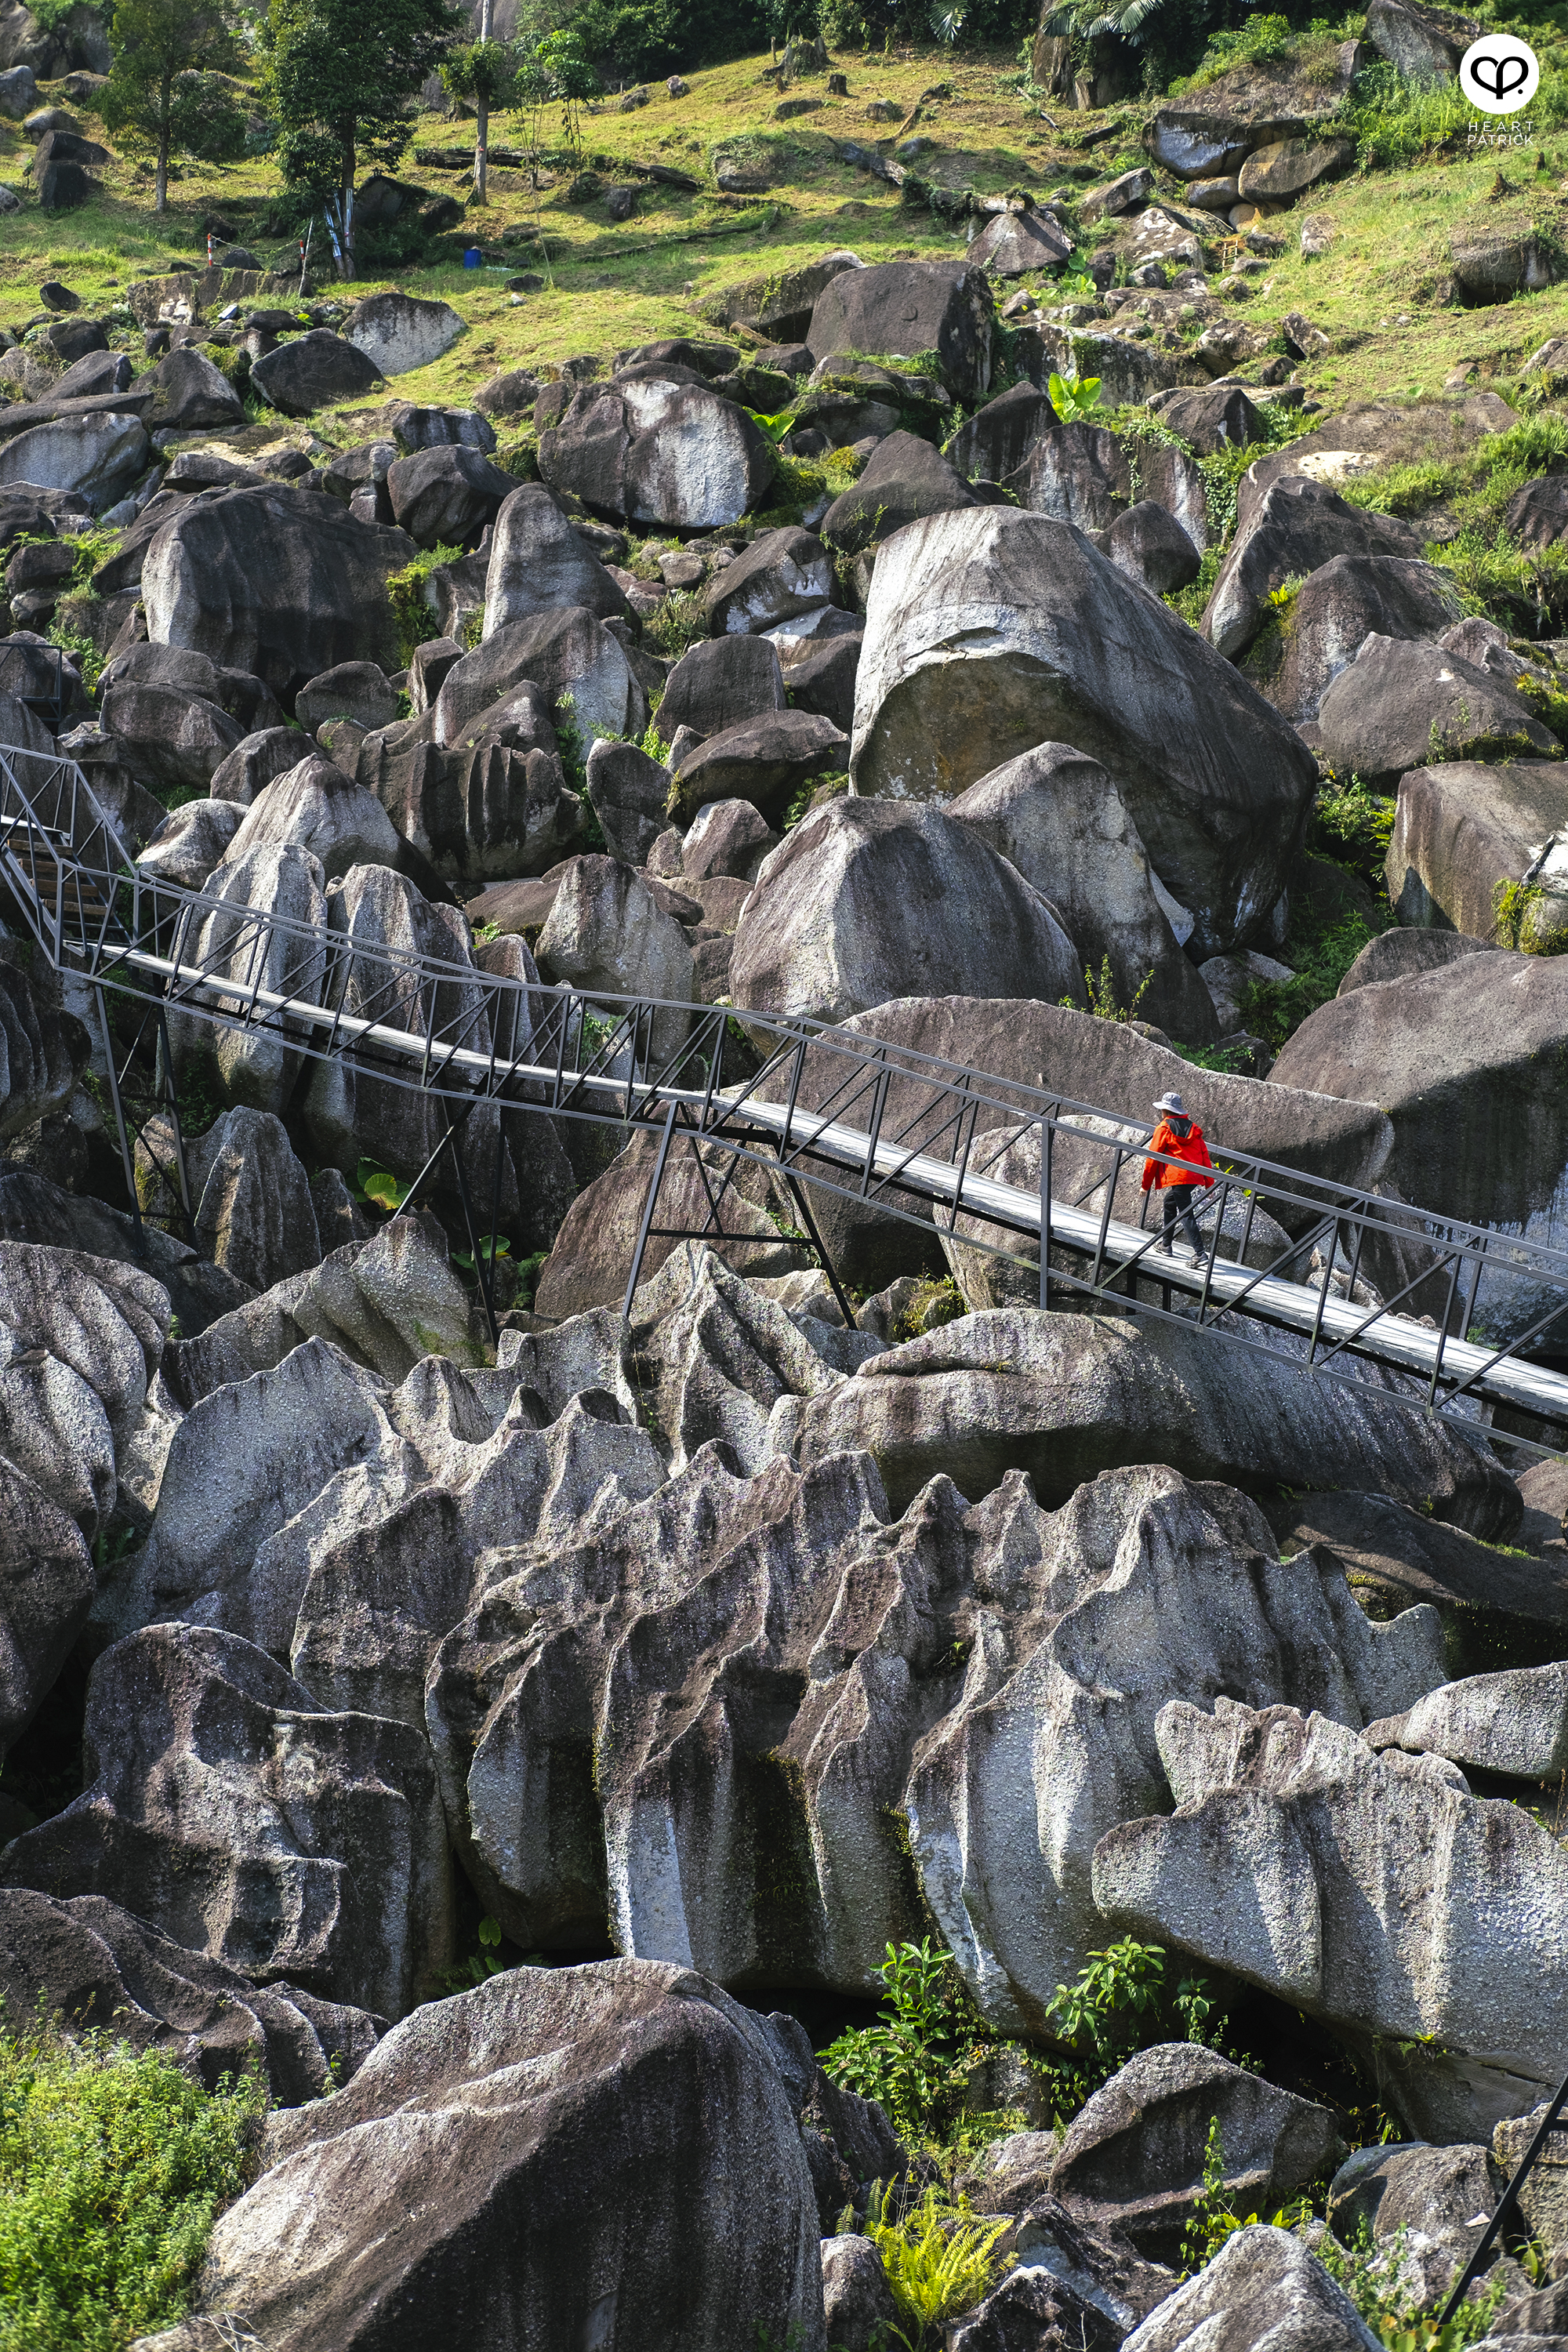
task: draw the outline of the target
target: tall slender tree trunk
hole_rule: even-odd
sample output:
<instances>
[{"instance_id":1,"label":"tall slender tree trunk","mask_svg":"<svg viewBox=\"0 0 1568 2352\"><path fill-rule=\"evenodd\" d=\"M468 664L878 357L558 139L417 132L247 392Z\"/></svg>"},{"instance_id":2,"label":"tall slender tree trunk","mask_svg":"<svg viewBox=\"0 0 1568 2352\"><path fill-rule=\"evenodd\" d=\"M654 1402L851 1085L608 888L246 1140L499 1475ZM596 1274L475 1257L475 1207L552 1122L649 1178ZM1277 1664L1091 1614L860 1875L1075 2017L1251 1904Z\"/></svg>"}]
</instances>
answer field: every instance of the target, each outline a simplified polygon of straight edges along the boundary
<instances>
[{"instance_id":1,"label":"tall slender tree trunk","mask_svg":"<svg viewBox=\"0 0 1568 2352\"><path fill-rule=\"evenodd\" d=\"M352 279L356 274L353 242L354 225L353 216L354 184L357 161L354 141L352 131L344 135L342 142L342 174L339 203L341 243L341 274L344 279Z\"/></svg>"},{"instance_id":2,"label":"tall slender tree trunk","mask_svg":"<svg viewBox=\"0 0 1568 2352\"><path fill-rule=\"evenodd\" d=\"M166 72L161 79L159 86L158 139L155 182L155 213L162 215L166 210L171 109L172 105L172 75Z\"/></svg>"},{"instance_id":3,"label":"tall slender tree trunk","mask_svg":"<svg viewBox=\"0 0 1568 2352\"><path fill-rule=\"evenodd\" d=\"M481 205L487 204L489 117L488 100L481 90L477 100L477 119L474 176L475 201ZM493 23L493 0L481 0L480 42L483 46L490 41Z\"/></svg>"}]
</instances>

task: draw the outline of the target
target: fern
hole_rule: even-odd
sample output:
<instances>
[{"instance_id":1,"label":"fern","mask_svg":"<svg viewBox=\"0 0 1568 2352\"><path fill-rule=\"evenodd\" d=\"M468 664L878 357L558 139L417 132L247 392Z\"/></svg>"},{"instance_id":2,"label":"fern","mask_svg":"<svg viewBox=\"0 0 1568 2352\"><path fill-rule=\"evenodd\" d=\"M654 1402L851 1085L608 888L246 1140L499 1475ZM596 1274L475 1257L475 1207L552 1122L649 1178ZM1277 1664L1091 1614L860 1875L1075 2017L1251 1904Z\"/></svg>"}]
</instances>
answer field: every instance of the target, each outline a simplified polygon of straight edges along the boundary
<instances>
[{"instance_id":1,"label":"fern","mask_svg":"<svg viewBox=\"0 0 1568 2352\"><path fill-rule=\"evenodd\" d=\"M1012 2223L975 2219L966 2198L949 2203L931 2184L920 2203L900 2220L890 2219L888 2210L893 2185L872 2183L863 2229L879 2252L896 2308L914 2331L893 2329L907 2352L924 2352L929 2330L973 2308L1016 2257L997 2258L994 2249ZM852 2210L839 2219L839 2231L855 2229Z\"/></svg>"}]
</instances>

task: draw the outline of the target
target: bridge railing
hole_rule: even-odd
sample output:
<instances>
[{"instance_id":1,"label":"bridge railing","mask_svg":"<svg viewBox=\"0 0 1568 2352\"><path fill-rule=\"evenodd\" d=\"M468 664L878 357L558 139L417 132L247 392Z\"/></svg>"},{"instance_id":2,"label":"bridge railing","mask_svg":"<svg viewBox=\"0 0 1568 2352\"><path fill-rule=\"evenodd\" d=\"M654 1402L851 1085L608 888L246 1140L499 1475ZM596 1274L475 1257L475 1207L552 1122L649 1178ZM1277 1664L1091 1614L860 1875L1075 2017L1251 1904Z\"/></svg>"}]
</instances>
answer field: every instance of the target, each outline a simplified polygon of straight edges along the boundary
<instances>
[{"instance_id":1,"label":"bridge railing","mask_svg":"<svg viewBox=\"0 0 1568 2352\"><path fill-rule=\"evenodd\" d=\"M179 887L137 868L73 762L0 751L0 864L24 917L56 965L155 1011L165 1060L185 1018L220 1029L280 1034L305 1058L347 1058L383 1083L440 1097L461 1176L463 1130L480 1102L652 1131L658 1139L635 1279L673 1151L686 1149L725 1173L703 1231L721 1245L723 1198L742 1162L766 1167L805 1208L804 1191L942 1228L952 1246L1026 1267L1039 1297L1174 1315L1284 1352L1327 1377L1357 1377L1357 1358L1417 1377L1429 1409L1469 1420L1480 1398L1568 1423L1568 1381L1521 1354L1568 1342L1568 1250L1418 1209L1211 1139L1216 1183L1196 1204L1205 1246L1188 1262L1156 1255L1159 1233L1142 1227L1141 1186L1152 1126L1069 1097L808 1019L563 988L379 938ZM500 1129L491 1197L500 1199Z\"/></svg>"}]
</instances>

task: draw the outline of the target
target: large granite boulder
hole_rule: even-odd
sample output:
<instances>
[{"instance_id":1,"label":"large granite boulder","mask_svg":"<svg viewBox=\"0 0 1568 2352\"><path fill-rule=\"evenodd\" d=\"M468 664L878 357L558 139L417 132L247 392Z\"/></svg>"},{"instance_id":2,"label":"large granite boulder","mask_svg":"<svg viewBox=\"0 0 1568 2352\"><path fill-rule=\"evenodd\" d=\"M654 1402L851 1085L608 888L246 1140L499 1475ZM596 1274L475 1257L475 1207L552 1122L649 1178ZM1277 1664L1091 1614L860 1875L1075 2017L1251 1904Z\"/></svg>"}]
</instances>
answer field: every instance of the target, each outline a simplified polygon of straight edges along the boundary
<instances>
[{"instance_id":1,"label":"large granite boulder","mask_svg":"<svg viewBox=\"0 0 1568 2352\"><path fill-rule=\"evenodd\" d=\"M384 2030L382 2021L359 2009L330 2001L280 1980L259 1988L239 1969L181 1946L129 1910L95 1895L62 1899L12 1886L0 1893L0 1992L11 2018L31 2018L40 2004L67 2036L108 2032L134 2051L155 2051L216 2092L223 2078L255 2068L279 2107L321 2099L351 2079Z\"/></svg>"},{"instance_id":2,"label":"large granite boulder","mask_svg":"<svg viewBox=\"0 0 1568 2352\"><path fill-rule=\"evenodd\" d=\"M1194 941L1208 953L1247 942L1275 907L1316 770L1295 731L1173 614L1129 583L1074 527L1005 508L933 517L908 527L878 557L858 678L851 770L858 793L885 799L945 800L1043 740L1068 744L1100 762L1114 782L1163 887L1194 915Z\"/></svg>"},{"instance_id":3,"label":"large granite boulder","mask_svg":"<svg viewBox=\"0 0 1568 2352\"><path fill-rule=\"evenodd\" d=\"M1336 772L1358 774L1372 791L1388 792L1405 772L1436 756L1462 762L1549 758L1561 749L1557 737L1535 717L1508 678L1490 673L1438 644L1388 638L1373 633L1323 691L1317 715L1323 756Z\"/></svg>"},{"instance_id":4,"label":"large granite boulder","mask_svg":"<svg viewBox=\"0 0 1568 2352\"><path fill-rule=\"evenodd\" d=\"M341 661L374 659L390 675L403 666L397 626L385 590L389 575L411 562L417 550L406 534L361 522L334 499L269 488L223 491L192 501L158 533L144 558L142 589L153 642L196 648L220 664L260 677L288 709L300 687Z\"/></svg>"},{"instance_id":5,"label":"large granite boulder","mask_svg":"<svg viewBox=\"0 0 1568 2352\"><path fill-rule=\"evenodd\" d=\"M1408 560L1420 558L1424 550L1417 531L1397 520L1352 507L1328 486L1303 473L1279 475L1242 518L1231 548L1218 573L1202 623L1203 633L1220 653L1234 660L1246 651L1263 625L1268 595L1292 574L1305 578L1339 556L1380 556Z\"/></svg>"},{"instance_id":6,"label":"large granite boulder","mask_svg":"<svg viewBox=\"0 0 1568 2352\"><path fill-rule=\"evenodd\" d=\"M1067 746L1045 742L981 779L948 805L947 815L968 824L1006 857L1058 912L1087 969L1099 979L1109 963L1117 1003L1124 1011L1136 1001L1139 1017L1189 1043L1202 1045L1218 1034L1212 999L1191 960L1184 952L1151 880L1147 855L1114 782L1100 764Z\"/></svg>"},{"instance_id":7,"label":"large granite boulder","mask_svg":"<svg viewBox=\"0 0 1568 2352\"><path fill-rule=\"evenodd\" d=\"M1425 1388L1363 1367L1365 1378L1339 1388L1307 1381L1288 1360L1256 1358L1240 1381L1228 1350L1183 1323L1142 1323L1014 1308L972 1314L869 1360L854 1376L801 1407L793 1445L804 1463L847 1445L874 1451L894 1504L902 1503L940 1469L977 1496L989 1492L1010 1469L1026 1470L1042 1494L1059 1498L1103 1468L1152 1459L1258 1492L1279 1482L1313 1486L1335 1480L1415 1504L1430 1499L1435 1513L1481 1536L1505 1541L1521 1516L1518 1490L1479 1439L1474 1444L1423 1412Z\"/></svg>"},{"instance_id":8,"label":"large granite boulder","mask_svg":"<svg viewBox=\"0 0 1568 2352\"><path fill-rule=\"evenodd\" d=\"M723 2352L761 2340L825 2352L817 2207L807 2157L765 2022L690 1969L625 1959L552 1971L524 1967L416 2013L384 2039L342 2092L272 2121L261 2179L218 2221L203 2279L203 2305L215 2312L243 2310L277 2352L372 2352L395 2309L399 2338L410 2347L458 2339L474 2352L559 2352L636 2338L640 2352ZM146 2343L149 2352L195 2352L212 2325L198 2315Z\"/></svg>"},{"instance_id":9,"label":"large granite boulder","mask_svg":"<svg viewBox=\"0 0 1568 2352\"><path fill-rule=\"evenodd\" d=\"M1454 621L1455 604L1452 577L1424 562L1394 555L1336 555L1307 578L1280 614L1278 627L1261 631L1242 664L1246 673L1281 714L1297 725L1316 721L1325 691L1354 660L1369 634L1386 639L1436 640Z\"/></svg>"},{"instance_id":10,"label":"large granite boulder","mask_svg":"<svg viewBox=\"0 0 1568 2352\"><path fill-rule=\"evenodd\" d=\"M436 1990L452 1949L451 1889L445 1829L425 1740L405 1726L362 1714L329 1714L270 1657L234 1634L168 1622L150 1627L106 1651L89 1675L84 1739L88 1789L72 1804L0 1851L0 1886L33 1888L60 1896L96 1895L131 1909L178 1943L261 1979L294 1979L322 1997L396 2017Z\"/></svg>"},{"instance_id":11,"label":"large granite boulder","mask_svg":"<svg viewBox=\"0 0 1568 2352\"><path fill-rule=\"evenodd\" d=\"M1180 1700L1161 1710L1155 1737L1178 1810L1164 1819L1129 1820L1102 1837L1094 1858L1094 1895L1111 1922L1179 1946L1371 2045L1382 2095L1417 2137L1483 2139L1501 2117L1529 2111L1568 2066L1568 1980L1562 1923L1568 1902L1568 1864L1557 1843L1522 1808L1473 1797L1462 1774L1441 1759L1373 1751L1356 1732L1319 1714L1279 1706L1258 1710L1221 1696L1211 1712Z\"/></svg>"},{"instance_id":12,"label":"large granite boulder","mask_svg":"<svg viewBox=\"0 0 1568 2352\"><path fill-rule=\"evenodd\" d=\"M510 490L497 513L486 581L483 634L487 639L514 622L563 606L584 608L602 619L631 616L624 593L545 488L538 483Z\"/></svg>"},{"instance_id":13,"label":"large granite boulder","mask_svg":"<svg viewBox=\"0 0 1568 2352\"><path fill-rule=\"evenodd\" d=\"M943 993L988 995L1006 985L1047 1002L1081 996L1080 957L1052 908L1007 859L971 829L930 805L875 803L850 797L833 800L802 822L763 865L737 929L729 990L737 1007L838 1021L897 996Z\"/></svg>"},{"instance_id":14,"label":"large granite boulder","mask_svg":"<svg viewBox=\"0 0 1568 2352\"><path fill-rule=\"evenodd\" d=\"M539 454L540 475L551 488L573 492L595 511L637 524L698 530L731 524L763 501L775 473L770 442L747 413L686 371L652 362L577 388L558 424L542 435Z\"/></svg>"},{"instance_id":15,"label":"large granite boulder","mask_svg":"<svg viewBox=\"0 0 1568 2352\"><path fill-rule=\"evenodd\" d=\"M1393 1123L1394 1140L1383 1180L1397 1197L1441 1219L1445 1214L1560 1247L1568 1144L1568 961L1499 951L1337 997L1305 1021L1280 1053L1273 1073L1282 1084L1380 1100ZM1528 1328L1561 1293L1555 1284L1510 1270L1503 1249L1483 1276L1470 1319L1499 1343Z\"/></svg>"},{"instance_id":16,"label":"large granite boulder","mask_svg":"<svg viewBox=\"0 0 1568 2352\"><path fill-rule=\"evenodd\" d=\"M1499 929L1499 890L1521 885L1516 937L1503 942L1538 952L1559 950L1568 937L1568 763L1543 759L1489 763L1459 761L1419 768L1401 777L1385 870L1390 900L1404 925L1432 929L1436 938L1490 942Z\"/></svg>"}]
</instances>

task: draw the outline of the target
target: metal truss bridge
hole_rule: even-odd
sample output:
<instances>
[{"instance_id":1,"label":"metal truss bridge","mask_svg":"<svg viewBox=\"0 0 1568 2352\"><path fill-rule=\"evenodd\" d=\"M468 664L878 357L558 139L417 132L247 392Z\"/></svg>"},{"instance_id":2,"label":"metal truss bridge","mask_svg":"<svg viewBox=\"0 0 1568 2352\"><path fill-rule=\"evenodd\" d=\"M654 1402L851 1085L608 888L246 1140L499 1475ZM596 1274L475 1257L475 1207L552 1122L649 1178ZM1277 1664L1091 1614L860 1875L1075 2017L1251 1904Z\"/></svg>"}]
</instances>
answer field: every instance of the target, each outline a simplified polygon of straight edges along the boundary
<instances>
[{"instance_id":1,"label":"metal truss bridge","mask_svg":"<svg viewBox=\"0 0 1568 2352\"><path fill-rule=\"evenodd\" d=\"M1475 1437L1496 1407L1544 1426L1504 1441L1535 1454L1568 1441L1568 1375L1525 1351L1563 1346L1568 1319L1568 1252L1423 1211L1225 1147L1211 1137L1217 1179L1198 1210L1205 1247L1190 1257L1151 1256L1159 1235L1133 1221L1151 1127L1089 1104L814 1022L661 1001L607 997L511 979L162 882L141 873L73 761L0 745L0 915L26 928L54 967L93 991L109 1064L113 1115L137 1217L132 1102L151 1096L163 1116L150 1141L190 1219L174 1047L188 1021L270 1037L304 1059L342 1060L378 1083L418 1091L440 1104L445 1133L408 1197L450 1151L491 1333L496 1328L492 1262L504 1171L501 1112L531 1109L653 1134L658 1139L625 1301L628 1314L649 1238L678 1230L721 1246L757 1239L724 1227L725 1202L739 1171L753 1162L788 1191L847 1317L851 1311L810 1206L835 1195L947 1234L954 1244L1023 1265L1041 1305L1178 1318L1226 1344L1274 1353L1316 1379L1362 1382L1356 1360L1401 1376L1399 1393ZM707 1207L702 1226L662 1227L654 1221L674 1153L694 1155ZM1501 1301L1509 1329L1499 1344L1471 1336ZM483 1139L492 1132L487 1218Z\"/></svg>"}]
</instances>

